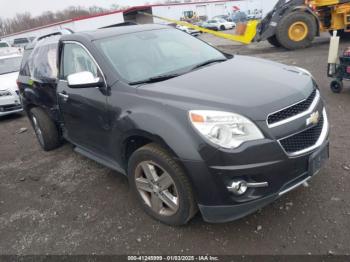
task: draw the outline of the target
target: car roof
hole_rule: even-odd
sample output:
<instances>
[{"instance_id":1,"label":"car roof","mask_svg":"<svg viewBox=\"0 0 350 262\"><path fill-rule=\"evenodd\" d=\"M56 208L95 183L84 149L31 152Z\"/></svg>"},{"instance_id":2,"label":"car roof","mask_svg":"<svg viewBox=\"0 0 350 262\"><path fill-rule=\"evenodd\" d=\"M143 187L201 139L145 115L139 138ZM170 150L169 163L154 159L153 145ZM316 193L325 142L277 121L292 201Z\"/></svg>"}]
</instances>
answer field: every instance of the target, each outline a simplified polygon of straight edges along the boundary
<instances>
[{"instance_id":1,"label":"car roof","mask_svg":"<svg viewBox=\"0 0 350 262\"><path fill-rule=\"evenodd\" d=\"M107 28L99 29L92 31L81 32L72 34L64 35L61 38L62 41L73 41L80 37L82 37L91 41L120 35L141 32L146 31L166 29L173 28L168 26L155 24L146 24L142 25L133 25L113 27Z\"/></svg>"}]
</instances>

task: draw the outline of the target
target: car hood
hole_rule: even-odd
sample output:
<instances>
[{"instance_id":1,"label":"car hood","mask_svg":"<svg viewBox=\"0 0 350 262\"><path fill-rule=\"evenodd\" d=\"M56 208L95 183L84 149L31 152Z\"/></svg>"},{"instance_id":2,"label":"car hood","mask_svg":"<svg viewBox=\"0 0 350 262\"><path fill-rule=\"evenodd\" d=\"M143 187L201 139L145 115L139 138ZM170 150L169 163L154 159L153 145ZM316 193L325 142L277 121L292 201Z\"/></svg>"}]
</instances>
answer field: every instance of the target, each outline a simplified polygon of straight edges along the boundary
<instances>
[{"instance_id":1,"label":"car hood","mask_svg":"<svg viewBox=\"0 0 350 262\"><path fill-rule=\"evenodd\" d=\"M289 66L266 60L238 55L233 58L225 62L214 64L169 80L153 84L145 85L140 88L138 92L145 92L154 98L168 99L170 104L186 107L185 109L204 109L227 110L245 115L254 120L265 120L268 114L276 111L298 102L308 97L312 91L315 85L312 77L300 71L295 67Z\"/></svg>"},{"instance_id":2,"label":"car hood","mask_svg":"<svg viewBox=\"0 0 350 262\"><path fill-rule=\"evenodd\" d=\"M7 90L14 91L18 90L17 84L16 83L18 76L18 72L14 72L12 73L11 73L0 75L0 91Z\"/></svg>"}]
</instances>

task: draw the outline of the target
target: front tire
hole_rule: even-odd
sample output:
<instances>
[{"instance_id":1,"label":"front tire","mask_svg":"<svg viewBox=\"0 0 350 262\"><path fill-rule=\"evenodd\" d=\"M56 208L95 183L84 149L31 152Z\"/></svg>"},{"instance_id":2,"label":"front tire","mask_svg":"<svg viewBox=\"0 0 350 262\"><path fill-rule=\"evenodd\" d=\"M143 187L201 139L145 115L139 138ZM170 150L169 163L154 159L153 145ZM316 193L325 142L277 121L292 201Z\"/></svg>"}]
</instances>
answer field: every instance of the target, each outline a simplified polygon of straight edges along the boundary
<instances>
[{"instance_id":1,"label":"front tire","mask_svg":"<svg viewBox=\"0 0 350 262\"><path fill-rule=\"evenodd\" d=\"M152 217L161 222L170 225L182 225L187 223L197 212L197 205L195 201L191 184L183 169L166 150L156 144L152 143L142 147L133 153L129 160L128 168L128 172L131 188L145 212Z\"/></svg>"},{"instance_id":2,"label":"front tire","mask_svg":"<svg viewBox=\"0 0 350 262\"><path fill-rule=\"evenodd\" d=\"M292 50L304 48L309 47L314 39L316 35L317 31L317 25L314 17L306 12L295 11L287 15L280 21L278 26L276 30L276 37L281 46L287 49Z\"/></svg>"},{"instance_id":3,"label":"front tire","mask_svg":"<svg viewBox=\"0 0 350 262\"><path fill-rule=\"evenodd\" d=\"M48 116L46 112L40 108L36 107L35 107L30 110L29 114L31 122L38 140L40 145L45 151L49 151L54 149L60 146L61 142L60 135L58 130L55 124L52 119Z\"/></svg>"},{"instance_id":4,"label":"front tire","mask_svg":"<svg viewBox=\"0 0 350 262\"><path fill-rule=\"evenodd\" d=\"M223 24L222 26L221 24L220 29L222 31L226 30L226 28Z\"/></svg>"}]
</instances>

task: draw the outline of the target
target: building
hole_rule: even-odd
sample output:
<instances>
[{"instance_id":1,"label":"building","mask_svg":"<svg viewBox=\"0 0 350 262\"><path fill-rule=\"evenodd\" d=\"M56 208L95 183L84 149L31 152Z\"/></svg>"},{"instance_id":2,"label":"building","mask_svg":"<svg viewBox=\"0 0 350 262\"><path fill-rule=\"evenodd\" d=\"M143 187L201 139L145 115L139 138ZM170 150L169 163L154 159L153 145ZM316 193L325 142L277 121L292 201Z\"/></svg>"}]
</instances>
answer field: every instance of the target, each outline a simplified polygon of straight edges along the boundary
<instances>
[{"instance_id":1,"label":"building","mask_svg":"<svg viewBox=\"0 0 350 262\"><path fill-rule=\"evenodd\" d=\"M146 12L158 16L172 19L179 20L184 16L184 12L195 12L197 16L209 19L218 15L227 15L238 9L248 14L248 16L260 18L265 16L274 6L277 0L193 0L189 2L185 0L180 3L161 4L157 4L131 7L124 10L118 10L91 16L79 17L65 21L40 27L6 36L1 39L11 42L15 39L27 37L36 37L54 32L63 29L70 29L76 32L96 29L109 26L127 21L132 21L139 24L152 23L159 23L161 24L168 23L163 20L140 14L139 12Z\"/></svg>"}]
</instances>

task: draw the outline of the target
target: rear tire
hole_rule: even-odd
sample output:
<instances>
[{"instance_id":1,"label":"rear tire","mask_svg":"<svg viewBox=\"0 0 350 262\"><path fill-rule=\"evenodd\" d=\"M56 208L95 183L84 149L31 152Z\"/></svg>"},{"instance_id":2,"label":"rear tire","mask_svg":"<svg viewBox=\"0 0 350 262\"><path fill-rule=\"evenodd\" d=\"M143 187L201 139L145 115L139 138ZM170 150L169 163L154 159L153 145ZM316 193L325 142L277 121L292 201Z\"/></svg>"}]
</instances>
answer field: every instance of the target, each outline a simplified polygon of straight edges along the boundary
<instances>
[{"instance_id":1,"label":"rear tire","mask_svg":"<svg viewBox=\"0 0 350 262\"><path fill-rule=\"evenodd\" d=\"M46 112L40 108L35 107L30 110L29 114L31 122L40 145L45 151L49 151L54 149L60 146L61 142L60 135L58 130L55 124L52 119L48 116Z\"/></svg>"},{"instance_id":2,"label":"rear tire","mask_svg":"<svg viewBox=\"0 0 350 262\"><path fill-rule=\"evenodd\" d=\"M270 43L270 44L276 47L281 47L281 45L279 41L277 39L275 35L270 37L266 40Z\"/></svg>"},{"instance_id":3,"label":"rear tire","mask_svg":"<svg viewBox=\"0 0 350 262\"><path fill-rule=\"evenodd\" d=\"M281 46L287 49L291 50L305 48L310 46L316 35L317 31L317 26L315 18L312 15L305 12L296 11L287 15L280 21L278 26L276 30L276 37Z\"/></svg>"},{"instance_id":4,"label":"rear tire","mask_svg":"<svg viewBox=\"0 0 350 262\"><path fill-rule=\"evenodd\" d=\"M222 31L226 30L226 28L223 24L222 26L221 24L220 29Z\"/></svg>"},{"instance_id":5,"label":"rear tire","mask_svg":"<svg viewBox=\"0 0 350 262\"><path fill-rule=\"evenodd\" d=\"M156 144L152 143L142 147L134 152L129 159L128 168L128 174L131 188L145 212L152 217L161 222L170 225L182 225L187 223L197 212L197 205L194 198L194 194L190 182L183 169L165 149ZM165 182L164 175L167 179L167 187L159 179L162 177ZM173 202L168 202L170 198Z\"/></svg>"}]
</instances>

